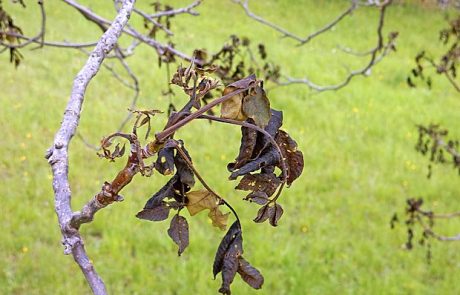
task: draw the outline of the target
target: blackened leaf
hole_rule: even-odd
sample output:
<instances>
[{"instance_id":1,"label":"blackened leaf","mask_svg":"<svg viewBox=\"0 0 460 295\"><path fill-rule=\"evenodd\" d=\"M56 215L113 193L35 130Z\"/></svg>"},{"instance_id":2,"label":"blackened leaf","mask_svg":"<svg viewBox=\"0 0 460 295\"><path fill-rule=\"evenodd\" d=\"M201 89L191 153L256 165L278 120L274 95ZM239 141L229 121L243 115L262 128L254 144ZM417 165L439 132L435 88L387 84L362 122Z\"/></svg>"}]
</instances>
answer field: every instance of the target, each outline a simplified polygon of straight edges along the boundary
<instances>
[{"instance_id":1,"label":"blackened leaf","mask_svg":"<svg viewBox=\"0 0 460 295\"><path fill-rule=\"evenodd\" d=\"M178 245L179 249L178 250L178 254L179 256L183 253L185 249L189 244L189 227L187 221L183 216L176 215L172 218L171 222L170 227L168 230L168 234L174 242Z\"/></svg>"},{"instance_id":2,"label":"blackened leaf","mask_svg":"<svg viewBox=\"0 0 460 295\"><path fill-rule=\"evenodd\" d=\"M288 172L287 179L287 184L290 185L296 179L300 176L303 170L304 165L304 161L302 152L297 149L297 143L290 137L288 133L282 130L279 130L275 138L275 142L276 141L280 148L286 163Z\"/></svg>"},{"instance_id":3,"label":"blackened leaf","mask_svg":"<svg viewBox=\"0 0 460 295\"><path fill-rule=\"evenodd\" d=\"M235 235L236 236L232 242L224 256L222 268L222 284L219 292L223 294L231 294L230 287L231 283L232 283L238 269L239 264L238 261L239 257L243 254L242 241L242 236L241 231Z\"/></svg>"},{"instance_id":4,"label":"blackened leaf","mask_svg":"<svg viewBox=\"0 0 460 295\"><path fill-rule=\"evenodd\" d=\"M156 193L148 200L144 207L144 209L150 209L160 204L164 198L173 198L175 194L174 191L174 185L178 180L179 178L177 174L176 174Z\"/></svg>"},{"instance_id":5,"label":"blackened leaf","mask_svg":"<svg viewBox=\"0 0 460 295\"><path fill-rule=\"evenodd\" d=\"M260 289L262 286L264 282L264 278L260 272L255 268L252 266L241 256L238 260L239 265L238 268L238 272L243 280L253 288L256 289Z\"/></svg>"},{"instance_id":6,"label":"blackened leaf","mask_svg":"<svg viewBox=\"0 0 460 295\"><path fill-rule=\"evenodd\" d=\"M269 218L269 212L270 208L268 204L260 208L258 212L256 217L253 221L257 223L262 223Z\"/></svg>"},{"instance_id":7,"label":"blackened leaf","mask_svg":"<svg viewBox=\"0 0 460 295\"><path fill-rule=\"evenodd\" d=\"M164 147L158 151L158 157L155 164L155 167L157 171L164 175L168 175L173 173L174 171L174 148L170 147Z\"/></svg>"},{"instance_id":8,"label":"blackened leaf","mask_svg":"<svg viewBox=\"0 0 460 295\"><path fill-rule=\"evenodd\" d=\"M271 109L271 116L267 126L263 129L274 138L275 138L276 135L279 129L282 125L283 119L283 113L280 111L276 111L278 110ZM257 158L265 149L271 145L269 138L265 135L258 132L258 136L256 146L253 153L253 158Z\"/></svg>"},{"instance_id":9,"label":"blackened leaf","mask_svg":"<svg viewBox=\"0 0 460 295\"><path fill-rule=\"evenodd\" d=\"M180 178L180 181L190 187L193 187L195 183L194 174L192 170L189 167L186 162L179 153L176 153L176 155L174 159L174 163L177 169L177 172ZM193 161L192 160L188 152L185 148L182 141L179 141L181 148L184 152L190 161L191 162Z\"/></svg>"},{"instance_id":10,"label":"blackened leaf","mask_svg":"<svg viewBox=\"0 0 460 295\"><path fill-rule=\"evenodd\" d=\"M224 257L230 246L238 234L241 234L241 227L238 221L235 221L231 226L224 237L220 243L215 256L213 267L213 271L214 279L216 276L222 269L224 258Z\"/></svg>"},{"instance_id":11,"label":"blackened leaf","mask_svg":"<svg viewBox=\"0 0 460 295\"><path fill-rule=\"evenodd\" d=\"M257 139L257 131L253 129L246 127L242 126L241 129L242 135L240 149L239 154L235 162L227 165L227 169L231 172L242 167L245 164L250 161L254 151Z\"/></svg>"},{"instance_id":12,"label":"blackened leaf","mask_svg":"<svg viewBox=\"0 0 460 295\"><path fill-rule=\"evenodd\" d=\"M268 196L265 192L261 191L256 191L251 193L244 198L244 200L249 200L247 201L253 202L260 205L264 205L267 204L268 200Z\"/></svg>"},{"instance_id":13,"label":"blackened leaf","mask_svg":"<svg viewBox=\"0 0 460 295\"><path fill-rule=\"evenodd\" d=\"M142 219L153 221L161 221L167 219L169 215L170 208L165 202L161 202L159 205L155 206L152 208L144 209L138 213L137 213L136 217Z\"/></svg>"},{"instance_id":14,"label":"blackened leaf","mask_svg":"<svg viewBox=\"0 0 460 295\"><path fill-rule=\"evenodd\" d=\"M266 193L266 195L271 196L276 190L281 183L280 179L273 173L265 174L260 173L258 174L247 174L242 178L240 182L235 188L239 190L252 191L262 191Z\"/></svg>"},{"instance_id":15,"label":"blackened leaf","mask_svg":"<svg viewBox=\"0 0 460 295\"><path fill-rule=\"evenodd\" d=\"M264 91L260 86L256 86L254 91L252 92L243 99L243 103L242 108L243 112L247 117L252 118L257 126L264 128L268 125L271 115L270 107L270 103Z\"/></svg>"},{"instance_id":16,"label":"blackened leaf","mask_svg":"<svg viewBox=\"0 0 460 295\"><path fill-rule=\"evenodd\" d=\"M259 157L243 166L238 170L232 172L229 178L230 180L234 180L235 179L239 176L244 175L262 168L266 166L269 166L274 165L279 163L280 159L280 158L279 154L275 148L270 148Z\"/></svg>"},{"instance_id":17,"label":"blackened leaf","mask_svg":"<svg viewBox=\"0 0 460 295\"><path fill-rule=\"evenodd\" d=\"M269 219L270 224L275 227L278 225L278 222L282 215L283 215L284 211L281 206L282 205L276 204L274 206L270 207L268 211Z\"/></svg>"}]
</instances>

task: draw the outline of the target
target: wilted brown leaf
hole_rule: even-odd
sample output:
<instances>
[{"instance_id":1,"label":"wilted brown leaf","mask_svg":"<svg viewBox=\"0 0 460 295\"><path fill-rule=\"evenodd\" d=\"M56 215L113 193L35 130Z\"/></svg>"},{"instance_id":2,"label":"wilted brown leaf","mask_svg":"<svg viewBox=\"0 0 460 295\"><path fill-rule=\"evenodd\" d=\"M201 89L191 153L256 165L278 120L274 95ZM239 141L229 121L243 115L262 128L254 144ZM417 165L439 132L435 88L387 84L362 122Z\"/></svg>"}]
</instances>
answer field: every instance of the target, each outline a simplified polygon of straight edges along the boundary
<instances>
[{"instance_id":1,"label":"wilted brown leaf","mask_svg":"<svg viewBox=\"0 0 460 295\"><path fill-rule=\"evenodd\" d=\"M221 117L225 118L238 120L243 121L247 118L242 111L242 107L243 99L245 95L242 93L235 95L228 99L221 104ZM229 94L239 89L243 89L247 88L256 81L255 75L250 75L250 76L235 82L229 85L224 89L223 94L224 96Z\"/></svg>"},{"instance_id":2,"label":"wilted brown leaf","mask_svg":"<svg viewBox=\"0 0 460 295\"><path fill-rule=\"evenodd\" d=\"M164 175L169 175L173 173L174 171L174 148L170 147L164 147L158 151L158 157L155 163L155 169L159 172Z\"/></svg>"},{"instance_id":3,"label":"wilted brown leaf","mask_svg":"<svg viewBox=\"0 0 460 295\"><path fill-rule=\"evenodd\" d=\"M278 225L278 222L282 215L283 215L284 211L280 205L276 203L274 206L270 207L268 211L269 219L270 224L275 227Z\"/></svg>"},{"instance_id":4,"label":"wilted brown leaf","mask_svg":"<svg viewBox=\"0 0 460 295\"><path fill-rule=\"evenodd\" d=\"M238 221L235 221L231 226L224 237L223 238L216 252L216 253L213 266L213 271L214 279L216 276L222 269L224 258L224 257L230 246L236 237L237 235L241 235L241 227Z\"/></svg>"},{"instance_id":5,"label":"wilted brown leaf","mask_svg":"<svg viewBox=\"0 0 460 295\"><path fill-rule=\"evenodd\" d=\"M174 163L177 169L177 174L179 175L180 179L181 182L189 186L189 187L193 187L195 183L194 174L192 170L189 167L186 162L179 153L176 153L176 155L174 159ZM192 160L182 141L179 141L182 150L188 158L191 163L193 161Z\"/></svg>"},{"instance_id":6,"label":"wilted brown leaf","mask_svg":"<svg viewBox=\"0 0 460 295\"><path fill-rule=\"evenodd\" d=\"M239 93L224 101L221 105L221 117L223 118L232 119L236 120L243 121L247 118L243 113L242 108L242 103L244 95L243 93ZM227 86L224 90L223 94L224 96L229 94L238 89L236 88L231 86Z\"/></svg>"},{"instance_id":7,"label":"wilted brown leaf","mask_svg":"<svg viewBox=\"0 0 460 295\"><path fill-rule=\"evenodd\" d=\"M211 209L208 215L208 216L212 221L212 225L221 229L221 230L225 230L227 225L228 218L230 213L229 212L224 214L217 208L213 208L215 209Z\"/></svg>"},{"instance_id":8,"label":"wilted brown leaf","mask_svg":"<svg viewBox=\"0 0 460 295\"><path fill-rule=\"evenodd\" d=\"M178 250L178 254L179 256L183 253L185 249L189 244L189 227L187 221L183 216L176 215L172 218L171 222L170 227L168 230L168 234L174 242L178 245L179 249Z\"/></svg>"},{"instance_id":9,"label":"wilted brown leaf","mask_svg":"<svg viewBox=\"0 0 460 295\"><path fill-rule=\"evenodd\" d=\"M251 160L256 144L258 134L256 130L246 127L242 126L241 129L242 135L240 149L239 154L234 163L229 163L226 168L231 172L238 169ZM250 118L248 121L252 121Z\"/></svg>"},{"instance_id":10,"label":"wilted brown leaf","mask_svg":"<svg viewBox=\"0 0 460 295\"><path fill-rule=\"evenodd\" d=\"M220 201L214 194L205 189L200 189L200 190L188 192L186 195L188 199L186 206L191 216L193 216L205 209L214 209L219 205Z\"/></svg>"},{"instance_id":11,"label":"wilted brown leaf","mask_svg":"<svg viewBox=\"0 0 460 295\"><path fill-rule=\"evenodd\" d=\"M261 191L256 191L251 193L244 198L244 200L249 200L247 201L253 202L260 205L264 205L269 201L268 196L265 192Z\"/></svg>"},{"instance_id":12,"label":"wilted brown leaf","mask_svg":"<svg viewBox=\"0 0 460 295\"><path fill-rule=\"evenodd\" d=\"M264 279L261 273L255 268L251 265L241 256L238 260L239 265L238 268L238 272L243 280L248 284L255 289L260 289L264 283Z\"/></svg>"},{"instance_id":13,"label":"wilted brown leaf","mask_svg":"<svg viewBox=\"0 0 460 295\"><path fill-rule=\"evenodd\" d=\"M286 163L288 172L287 179L287 184L290 185L296 179L300 176L303 170L304 165L304 161L302 152L297 149L297 143L290 137L288 133L282 130L279 130L275 138L275 142L276 141L280 148Z\"/></svg>"},{"instance_id":14,"label":"wilted brown leaf","mask_svg":"<svg viewBox=\"0 0 460 295\"><path fill-rule=\"evenodd\" d=\"M226 295L231 295L230 287L231 283L232 283L238 269L239 264L238 261L239 257L243 254L242 239L242 235L239 231L234 239L228 248L227 252L226 252L223 260L222 269L222 284L219 292Z\"/></svg>"},{"instance_id":15,"label":"wilted brown leaf","mask_svg":"<svg viewBox=\"0 0 460 295\"><path fill-rule=\"evenodd\" d=\"M240 182L236 187L236 189L240 190L251 191L255 191L253 192L260 191L265 192L267 196L271 196L276 190L281 183L280 179L273 173L265 174L260 173L258 174L248 174L244 175Z\"/></svg>"},{"instance_id":16,"label":"wilted brown leaf","mask_svg":"<svg viewBox=\"0 0 460 295\"><path fill-rule=\"evenodd\" d=\"M221 229L225 229L227 222L228 217L228 213L224 214L220 211L218 207L220 204L220 199L212 193L205 189L200 189L202 190L188 192L186 195L188 200L186 206L191 216L193 216L198 213L208 208L210 211L208 215L211 219L214 226L218 227Z\"/></svg>"},{"instance_id":17,"label":"wilted brown leaf","mask_svg":"<svg viewBox=\"0 0 460 295\"><path fill-rule=\"evenodd\" d=\"M271 115L270 107L270 103L264 91L260 86L256 86L252 92L243 99L243 103L242 108L244 115L248 117L253 119L256 125L262 128L264 128L268 125Z\"/></svg>"},{"instance_id":18,"label":"wilted brown leaf","mask_svg":"<svg viewBox=\"0 0 460 295\"><path fill-rule=\"evenodd\" d=\"M142 219L153 221L161 221L167 219L169 215L170 207L164 202L159 203L161 204L156 205L151 208L148 208L144 209L136 214L136 217Z\"/></svg>"},{"instance_id":19,"label":"wilted brown leaf","mask_svg":"<svg viewBox=\"0 0 460 295\"><path fill-rule=\"evenodd\" d=\"M252 220L257 223L262 223L269 218L269 208L270 208L268 204L266 205L265 205L259 209L256 217Z\"/></svg>"}]
</instances>

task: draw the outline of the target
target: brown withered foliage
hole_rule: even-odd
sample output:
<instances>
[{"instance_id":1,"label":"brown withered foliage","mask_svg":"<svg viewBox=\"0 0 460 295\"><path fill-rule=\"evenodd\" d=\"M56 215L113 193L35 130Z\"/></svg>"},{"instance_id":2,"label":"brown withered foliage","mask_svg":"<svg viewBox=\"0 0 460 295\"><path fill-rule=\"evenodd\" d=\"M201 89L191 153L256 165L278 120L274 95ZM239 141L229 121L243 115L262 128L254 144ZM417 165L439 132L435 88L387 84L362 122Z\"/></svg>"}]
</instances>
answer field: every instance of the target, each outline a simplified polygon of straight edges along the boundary
<instances>
[{"instance_id":1,"label":"brown withered foliage","mask_svg":"<svg viewBox=\"0 0 460 295\"><path fill-rule=\"evenodd\" d=\"M0 1L0 42L13 46L21 43L21 41L16 35L22 35L23 33L21 28L15 24L11 16L8 12L4 10L1 0ZM23 57L18 48L13 47L9 47L10 61L15 67L19 66ZM20 3L24 8L25 6L21 0Z\"/></svg>"},{"instance_id":2,"label":"brown withered foliage","mask_svg":"<svg viewBox=\"0 0 460 295\"><path fill-rule=\"evenodd\" d=\"M439 41L448 49L445 53L438 57L434 57L425 51L421 51L415 58L416 65L411 71L407 78L407 84L412 88L417 87L416 81L423 81L430 90L434 83L426 70L434 69L436 74L443 76L449 81L454 89L460 92L460 88L457 74L457 70L460 63L460 15L457 18L450 21L448 27L440 31L439 36ZM413 249L417 243L426 248L426 257L428 262L432 260L431 245L431 240L434 239L441 241L460 241L460 234L453 236L445 236L436 232L434 228L436 219L450 219L460 217L460 212L454 212L441 214L421 208L424 203L423 198L409 198L406 201L405 217L406 215L405 225L407 228L407 240L405 244L406 249ZM449 138L449 131L438 124L431 124L423 125L417 125L418 133L418 138L414 149L419 153L429 158L427 178L432 178L433 165L450 165L460 174L460 148L458 139ZM392 217L390 223L391 228L394 228L399 219L396 213Z\"/></svg>"},{"instance_id":3,"label":"brown withered foliage","mask_svg":"<svg viewBox=\"0 0 460 295\"><path fill-rule=\"evenodd\" d=\"M460 85L457 76L457 70L460 64L460 15L457 18L450 21L448 27L439 31L439 40L443 46L447 48L447 51L439 57L435 57L423 50L415 58L416 66L411 71L411 72L407 78L407 84L411 87L417 87L416 80L419 80L425 83L431 89L433 81L430 76L426 72L426 70L435 69L435 73L445 77L457 91L460 91Z\"/></svg>"},{"instance_id":4,"label":"brown withered foliage","mask_svg":"<svg viewBox=\"0 0 460 295\"><path fill-rule=\"evenodd\" d=\"M222 274L222 284L219 290L222 294L231 294L230 286L237 273L247 284L256 289L262 288L264 280L263 275L243 257L243 233L239 217L227 200L214 191L195 168L191 155L182 140L174 138L176 131L195 119L205 119L217 122L241 126L242 133L240 149L235 161L227 165L230 180L241 178L235 189L251 192L243 199L261 206L254 221L258 223L268 220L270 225L277 226L284 211L278 201L284 187L292 184L300 175L303 169L303 154L298 150L297 143L282 129L283 113L270 108L270 103L261 81L253 74L232 83L220 90L221 83L214 77L217 66L200 66L193 62L187 67L179 66L171 79L171 83L181 88L189 97L189 101L178 111L172 111L163 130L155 134L155 139L142 147L137 137L141 128L146 128L146 140L151 130L151 120L162 113L157 110L131 110L136 115L131 134L115 133L103 138L99 155L113 161L117 158L123 157L126 149L119 141L112 149L112 145L117 140L129 140L131 151L127 165L133 172L139 172L144 176L152 176L154 171L169 178L165 184L147 200L142 210L137 213L136 218L152 221L164 221L174 212L168 231L168 235L178 247L178 254L182 255L189 244L189 224L183 213L184 207L191 217L205 211L215 227L221 230L226 230L231 212L236 220L232 224L223 238L216 252L213 269L213 275ZM123 180L125 176L133 177L131 173L121 171L112 184L107 182L108 192L115 182L125 185L130 181ZM211 91L221 92L223 96L203 104L203 101ZM221 109L220 118L209 114L209 110L219 105ZM150 164L146 163L149 158L153 158ZM197 187L197 179L201 186Z\"/></svg>"}]
</instances>

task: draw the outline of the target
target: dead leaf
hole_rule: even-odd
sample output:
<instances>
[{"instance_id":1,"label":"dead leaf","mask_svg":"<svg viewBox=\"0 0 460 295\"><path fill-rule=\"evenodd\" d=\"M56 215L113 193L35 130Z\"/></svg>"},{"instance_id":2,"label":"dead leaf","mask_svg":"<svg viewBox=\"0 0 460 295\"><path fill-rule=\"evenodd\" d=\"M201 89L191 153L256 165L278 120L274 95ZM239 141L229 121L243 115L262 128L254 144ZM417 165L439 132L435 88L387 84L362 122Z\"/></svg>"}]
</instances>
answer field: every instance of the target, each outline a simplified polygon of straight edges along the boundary
<instances>
[{"instance_id":1,"label":"dead leaf","mask_svg":"<svg viewBox=\"0 0 460 295\"><path fill-rule=\"evenodd\" d=\"M246 196L244 199L245 200L256 203L256 204L263 205L267 204L267 203L269 200L268 196L265 192L261 191L255 191Z\"/></svg>"},{"instance_id":2,"label":"dead leaf","mask_svg":"<svg viewBox=\"0 0 460 295\"><path fill-rule=\"evenodd\" d=\"M173 173L174 171L174 148L166 146L159 150L157 159L155 163L155 169L160 173L164 175L169 175Z\"/></svg>"},{"instance_id":3,"label":"dead leaf","mask_svg":"<svg viewBox=\"0 0 460 295\"><path fill-rule=\"evenodd\" d=\"M251 160L256 144L258 132L256 130L243 126L241 128L242 135L239 154L234 163L229 163L226 168L231 172L242 167L245 164ZM251 119L247 121L252 121Z\"/></svg>"},{"instance_id":4,"label":"dead leaf","mask_svg":"<svg viewBox=\"0 0 460 295\"><path fill-rule=\"evenodd\" d=\"M262 223L269 218L269 205L267 204L259 209L256 217L252 220L257 223Z\"/></svg>"},{"instance_id":5,"label":"dead leaf","mask_svg":"<svg viewBox=\"0 0 460 295\"><path fill-rule=\"evenodd\" d=\"M248 262L241 256L238 260L239 265L238 266L238 272L243 280L254 289L260 289L262 286L264 282L264 278L261 273Z\"/></svg>"},{"instance_id":6,"label":"dead leaf","mask_svg":"<svg viewBox=\"0 0 460 295\"><path fill-rule=\"evenodd\" d=\"M170 209L170 208L165 202L161 202L160 204L155 206L151 208L144 209L141 211L137 213L136 217L140 219L143 219L153 221L161 221L167 219L169 215Z\"/></svg>"},{"instance_id":7,"label":"dead leaf","mask_svg":"<svg viewBox=\"0 0 460 295\"><path fill-rule=\"evenodd\" d=\"M287 184L288 186L292 184L292 182L300 176L303 170L304 165L304 161L302 152L297 149L297 143L290 137L288 133L282 130L279 130L275 138L275 140L279 146L287 166Z\"/></svg>"},{"instance_id":8,"label":"dead leaf","mask_svg":"<svg viewBox=\"0 0 460 295\"><path fill-rule=\"evenodd\" d=\"M237 236L237 235L241 235L241 226L239 222L235 221L230 227L226 234L223 238L216 252L216 253L213 266L213 274L216 279L216 275L222 270L224 258L227 251L234 240Z\"/></svg>"},{"instance_id":9,"label":"dead leaf","mask_svg":"<svg viewBox=\"0 0 460 295\"><path fill-rule=\"evenodd\" d=\"M276 190L281 183L281 180L273 173L268 174L268 173L260 173L256 174L248 174L244 175L240 182L236 187L237 190L253 191L255 192L260 191L266 193L267 196L271 196Z\"/></svg>"},{"instance_id":10,"label":"dead leaf","mask_svg":"<svg viewBox=\"0 0 460 295\"><path fill-rule=\"evenodd\" d=\"M224 101L221 105L221 117L223 118L232 119L236 120L243 121L248 118L244 115L244 114L242 110L242 103L244 95L243 93L239 93ZM224 96L229 94L237 90L237 88L231 86L227 86L224 90L223 94Z\"/></svg>"},{"instance_id":11,"label":"dead leaf","mask_svg":"<svg viewBox=\"0 0 460 295\"><path fill-rule=\"evenodd\" d=\"M220 204L220 199L209 191L205 189L200 189L202 190L188 192L186 195L188 200L186 206L191 216L193 216L202 211L208 208L210 211L208 215L211 219L213 225L221 229L225 229L229 213L224 214L220 211L218 207Z\"/></svg>"},{"instance_id":12,"label":"dead leaf","mask_svg":"<svg viewBox=\"0 0 460 295\"><path fill-rule=\"evenodd\" d=\"M252 92L243 99L242 109L245 116L253 119L256 125L264 129L268 124L270 120L271 114L270 107L270 103L264 91L260 86L256 86Z\"/></svg>"},{"instance_id":13,"label":"dead leaf","mask_svg":"<svg viewBox=\"0 0 460 295\"><path fill-rule=\"evenodd\" d=\"M168 230L168 234L174 242L178 245L179 249L178 250L178 254L179 256L183 253L185 249L189 244L189 227L187 221L184 217L179 215L175 215L172 219L171 222L170 227Z\"/></svg>"},{"instance_id":14,"label":"dead leaf","mask_svg":"<svg viewBox=\"0 0 460 295\"><path fill-rule=\"evenodd\" d=\"M221 229L221 230L225 230L226 228L228 219L230 212L224 214L217 208L215 208L209 211L208 217L212 220L212 225Z\"/></svg>"},{"instance_id":15,"label":"dead leaf","mask_svg":"<svg viewBox=\"0 0 460 295\"><path fill-rule=\"evenodd\" d=\"M214 194L205 189L200 189L200 190L188 192L186 195L188 199L186 206L191 216L193 216L205 209L214 209L219 205L220 201Z\"/></svg>"},{"instance_id":16,"label":"dead leaf","mask_svg":"<svg viewBox=\"0 0 460 295\"><path fill-rule=\"evenodd\" d=\"M283 215L284 211L280 205L276 203L274 206L270 207L268 211L269 219L270 224L275 227L278 225L278 222L282 215Z\"/></svg>"},{"instance_id":17,"label":"dead leaf","mask_svg":"<svg viewBox=\"0 0 460 295\"><path fill-rule=\"evenodd\" d=\"M244 96L244 92L239 94L235 95L225 101L221 105L221 117L231 119L243 121L248 118L244 114L242 110L242 105ZM256 79L255 75L251 75L229 85L224 89L223 94L224 96L229 94L237 90L249 88L251 84L255 83Z\"/></svg>"}]
</instances>

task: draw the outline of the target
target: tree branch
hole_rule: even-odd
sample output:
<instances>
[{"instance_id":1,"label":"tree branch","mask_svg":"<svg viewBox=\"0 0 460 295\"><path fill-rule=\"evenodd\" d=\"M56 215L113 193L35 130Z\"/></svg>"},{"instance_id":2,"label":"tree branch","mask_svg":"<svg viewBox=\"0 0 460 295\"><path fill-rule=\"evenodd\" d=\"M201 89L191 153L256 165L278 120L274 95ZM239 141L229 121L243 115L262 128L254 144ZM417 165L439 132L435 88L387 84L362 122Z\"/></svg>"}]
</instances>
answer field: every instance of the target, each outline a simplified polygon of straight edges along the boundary
<instances>
[{"instance_id":1,"label":"tree branch","mask_svg":"<svg viewBox=\"0 0 460 295\"><path fill-rule=\"evenodd\" d=\"M299 42L299 46L303 45L307 43L316 37L328 31L348 15L352 13L358 6L358 0L352 0L350 7L343 12L335 19L320 29L310 34L305 37L301 37L285 29L280 26L268 21L261 17L253 13L249 8L249 0L234 0L234 2L240 5L244 9L246 14L251 18L258 22L271 28L279 32L285 37L293 39Z\"/></svg>"},{"instance_id":2,"label":"tree branch","mask_svg":"<svg viewBox=\"0 0 460 295\"><path fill-rule=\"evenodd\" d=\"M315 83L307 78L296 78L286 77L287 81L279 84L283 86L293 84L306 84L309 88L318 92L333 90L338 90L349 84L355 76L368 76L372 67L379 63L390 51L394 49L395 41L398 33L390 33L388 42L384 45L383 31L386 9L391 4L392 0L387 0L381 4L379 20L377 30L377 43L375 47L366 53L371 55L370 59L366 65L363 68L352 71L344 78L342 82L332 85L323 86Z\"/></svg>"},{"instance_id":3,"label":"tree branch","mask_svg":"<svg viewBox=\"0 0 460 295\"><path fill-rule=\"evenodd\" d=\"M73 216L71 205L71 191L68 176L69 165L68 152L68 148L71 140L75 133L78 126L83 102L86 89L89 83L99 70L106 56L115 46L121 34L129 19L135 0L125 0L121 9L115 19L107 30L102 36L86 63L75 78L70 98L67 105L61 125L55 136L53 146L47 151L46 156L52 169L53 177L53 186L55 198L55 209L63 237L63 242L66 254L72 253L75 260L77 262L85 276L94 294L107 294L104 283L94 269L85 251L82 239L77 229L72 227L70 223Z\"/></svg>"}]
</instances>

